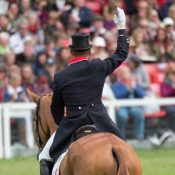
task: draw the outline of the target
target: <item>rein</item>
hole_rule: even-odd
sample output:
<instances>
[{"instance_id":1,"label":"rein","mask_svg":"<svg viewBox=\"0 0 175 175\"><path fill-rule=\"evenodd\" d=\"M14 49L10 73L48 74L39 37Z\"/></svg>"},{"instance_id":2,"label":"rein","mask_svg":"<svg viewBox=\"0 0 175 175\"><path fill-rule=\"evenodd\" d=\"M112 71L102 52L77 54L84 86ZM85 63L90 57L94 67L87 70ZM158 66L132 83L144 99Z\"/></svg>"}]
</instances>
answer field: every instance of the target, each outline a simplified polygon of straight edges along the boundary
<instances>
[{"instance_id":1,"label":"rein","mask_svg":"<svg viewBox=\"0 0 175 175\"><path fill-rule=\"evenodd\" d=\"M37 140L37 144L39 148L42 148L43 143L42 142L39 131L39 125L40 125L43 132L45 136L45 137L49 137L49 136L44 129L43 124L42 126L41 118L39 114L40 106L41 98L47 95L44 95L46 94L43 95L39 97L35 111L35 114L34 121L36 121L36 128Z\"/></svg>"}]
</instances>

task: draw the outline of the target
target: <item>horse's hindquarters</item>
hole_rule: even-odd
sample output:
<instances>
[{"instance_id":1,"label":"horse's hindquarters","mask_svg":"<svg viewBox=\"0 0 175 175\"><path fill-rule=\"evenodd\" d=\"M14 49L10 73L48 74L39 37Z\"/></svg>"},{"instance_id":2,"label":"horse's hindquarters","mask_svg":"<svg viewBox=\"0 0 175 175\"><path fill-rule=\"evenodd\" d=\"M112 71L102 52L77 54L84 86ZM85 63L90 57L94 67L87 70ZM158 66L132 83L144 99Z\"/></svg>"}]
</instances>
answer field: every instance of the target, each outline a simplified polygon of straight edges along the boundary
<instances>
[{"instance_id":1,"label":"horse's hindquarters","mask_svg":"<svg viewBox=\"0 0 175 175\"><path fill-rule=\"evenodd\" d=\"M64 159L61 165L61 174L66 175L103 175L101 174L110 175L141 175L141 164L139 159L134 151L128 144L128 143L118 138L111 134L107 133L99 133L97 134L93 134L82 138L71 144L68 153ZM115 149L115 154L113 153Z\"/></svg>"},{"instance_id":2,"label":"horse's hindquarters","mask_svg":"<svg viewBox=\"0 0 175 175\"><path fill-rule=\"evenodd\" d=\"M108 139L103 135L105 134L92 134L94 135L90 135L78 140L72 144L69 148L69 149L66 161L64 160L63 166L67 163L68 166L64 169L69 169L69 173L73 175L100 175L104 174L108 175L116 175L117 171L117 164L113 156L112 149L112 145ZM68 170L63 170L66 171Z\"/></svg>"}]
</instances>

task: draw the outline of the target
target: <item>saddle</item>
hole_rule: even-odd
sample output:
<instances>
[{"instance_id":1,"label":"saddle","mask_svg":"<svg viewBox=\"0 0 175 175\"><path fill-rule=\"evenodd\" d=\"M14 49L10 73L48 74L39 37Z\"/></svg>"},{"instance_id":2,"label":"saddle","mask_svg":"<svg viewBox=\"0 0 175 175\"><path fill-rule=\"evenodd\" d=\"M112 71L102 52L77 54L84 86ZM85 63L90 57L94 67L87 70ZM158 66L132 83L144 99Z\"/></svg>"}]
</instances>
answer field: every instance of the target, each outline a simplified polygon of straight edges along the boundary
<instances>
[{"instance_id":1,"label":"saddle","mask_svg":"<svg viewBox=\"0 0 175 175\"><path fill-rule=\"evenodd\" d=\"M73 136L73 141L75 141L85 136L92 134L99 132L98 131L95 125L86 125L84 126L83 126L77 129Z\"/></svg>"}]
</instances>

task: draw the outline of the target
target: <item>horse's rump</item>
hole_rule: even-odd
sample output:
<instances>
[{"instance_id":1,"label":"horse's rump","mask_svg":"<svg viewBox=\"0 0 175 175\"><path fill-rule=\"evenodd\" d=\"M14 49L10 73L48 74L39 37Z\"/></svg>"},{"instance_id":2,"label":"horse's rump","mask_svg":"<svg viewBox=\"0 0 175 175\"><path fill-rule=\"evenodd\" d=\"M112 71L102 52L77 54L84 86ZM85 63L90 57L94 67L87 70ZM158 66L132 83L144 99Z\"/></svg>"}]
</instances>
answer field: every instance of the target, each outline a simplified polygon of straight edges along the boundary
<instances>
[{"instance_id":1,"label":"horse's rump","mask_svg":"<svg viewBox=\"0 0 175 175\"><path fill-rule=\"evenodd\" d=\"M132 148L124 141L109 133L98 133L96 134L92 134L84 137L72 143L69 148L66 156L61 165L61 174L67 174L82 175L80 174L87 175L99 175L103 174L112 175L126 175L130 172L136 172L132 175L141 175L140 162L136 154L134 153ZM134 164L138 164L137 166Z\"/></svg>"}]
</instances>

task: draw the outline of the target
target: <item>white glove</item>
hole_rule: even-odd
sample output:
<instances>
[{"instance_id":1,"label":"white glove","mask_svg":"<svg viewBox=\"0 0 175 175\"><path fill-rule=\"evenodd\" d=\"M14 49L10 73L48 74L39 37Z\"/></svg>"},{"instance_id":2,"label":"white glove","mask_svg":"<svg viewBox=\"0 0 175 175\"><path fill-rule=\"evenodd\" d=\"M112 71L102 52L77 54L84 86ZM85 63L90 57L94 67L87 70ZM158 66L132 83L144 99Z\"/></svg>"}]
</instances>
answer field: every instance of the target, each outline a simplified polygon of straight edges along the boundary
<instances>
[{"instance_id":1,"label":"white glove","mask_svg":"<svg viewBox=\"0 0 175 175\"><path fill-rule=\"evenodd\" d=\"M118 29L118 30L123 29L125 29L126 21L126 17L123 9L122 9L118 7L117 8L116 14L114 14L114 23L117 25Z\"/></svg>"}]
</instances>

